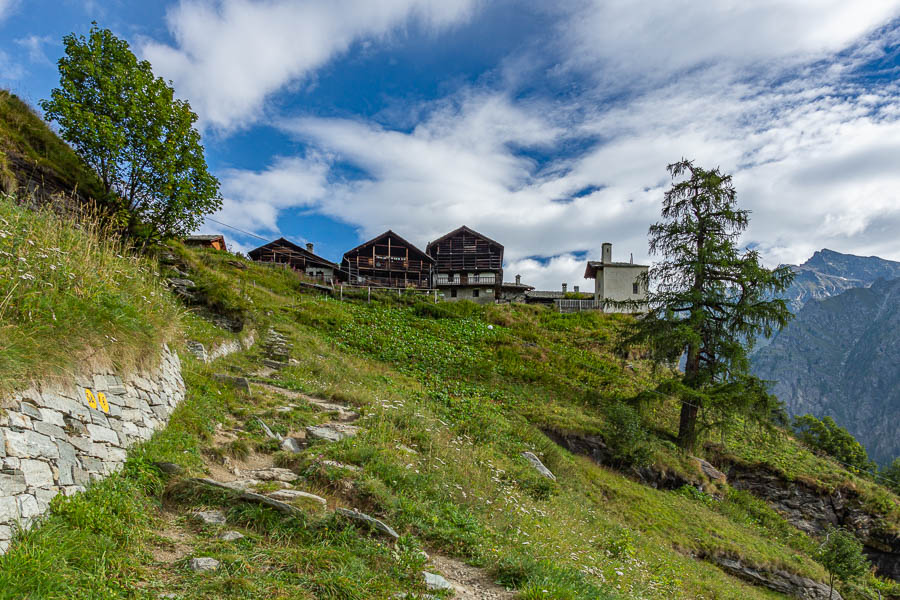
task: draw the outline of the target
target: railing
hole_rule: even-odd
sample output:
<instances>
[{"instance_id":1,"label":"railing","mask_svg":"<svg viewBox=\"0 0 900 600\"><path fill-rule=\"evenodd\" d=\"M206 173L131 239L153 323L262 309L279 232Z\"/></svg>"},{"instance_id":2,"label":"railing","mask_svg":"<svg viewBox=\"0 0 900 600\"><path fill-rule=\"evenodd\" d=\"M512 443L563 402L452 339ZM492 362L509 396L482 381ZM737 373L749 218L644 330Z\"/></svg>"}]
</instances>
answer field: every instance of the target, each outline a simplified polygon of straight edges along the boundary
<instances>
[{"instance_id":1,"label":"railing","mask_svg":"<svg viewBox=\"0 0 900 600\"><path fill-rule=\"evenodd\" d=\"M384 257L375 257L377 258L359 256L349 260L349 264L354 268L369 268L381 270L400 270L427 271L430 265L426 264L425 261L400 259Z\"/></svg>"},{"instance_id":2,"label":"railing","mask_svg":"<svg viewBox=\"0 0 900 600\"><path fill-rule=\"evenodd\" d=\"M604 304L592 299L556 299L555 302L558 312L563 313L570 313L597 310L601 310Z\"/></svg>"},{"instance_id":3,"label":"railing","mask_svg":"<svg viewBox=\"0 0 900 600\"><path fill-rule=\"evenodd\" d=\"M453 279L437 276L435 279L435 286L448 285L495 285L497 282L497 278L492 275L488 276L458 277Z\"/></svg>"}]
</instances>

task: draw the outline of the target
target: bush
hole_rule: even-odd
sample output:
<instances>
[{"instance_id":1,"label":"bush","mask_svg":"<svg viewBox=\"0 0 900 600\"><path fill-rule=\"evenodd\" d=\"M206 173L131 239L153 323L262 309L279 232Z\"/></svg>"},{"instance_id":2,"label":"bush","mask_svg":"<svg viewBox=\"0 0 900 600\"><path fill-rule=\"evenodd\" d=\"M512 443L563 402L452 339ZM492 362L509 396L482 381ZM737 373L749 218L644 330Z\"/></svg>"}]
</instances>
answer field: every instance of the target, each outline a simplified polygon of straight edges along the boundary
<instances>
[{"instance_id":1,"label":"bush","mask_svg":"<svg viewBox=\"0 0 900 600\"><path fill-rule=\"evenodd\" d=\"M607 427L604 437L608 448L612 454L614 461L622 465L643 466L648 465L652 458L652 450L650 444L650 434L643 424L642 419L638 411L629 405L621 402L611 403L606 409Z\"/></svg>"},{"instance_id":2,"label":"bush","mask_svg":"<svg viewBox=\"0 0 900 600\"><path fill-rule=\"evenodd\" d=\"M853 469L864 472L872 472L875 468L874 462L870 461L864 448L847 430L839 426L829 415L820 420L810 414L794 418L794 428L800 440L804 443L833 457Z\"/></svg>"}]
</instances>

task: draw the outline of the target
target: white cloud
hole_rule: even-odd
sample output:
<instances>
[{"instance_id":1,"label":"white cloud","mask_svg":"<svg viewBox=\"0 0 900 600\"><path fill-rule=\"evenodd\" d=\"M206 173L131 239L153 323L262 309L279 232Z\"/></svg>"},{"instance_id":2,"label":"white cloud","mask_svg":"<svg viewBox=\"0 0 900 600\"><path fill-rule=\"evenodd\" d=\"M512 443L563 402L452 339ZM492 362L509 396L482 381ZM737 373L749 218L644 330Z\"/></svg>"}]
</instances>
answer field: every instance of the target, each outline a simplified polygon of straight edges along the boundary
<instances>
[{"instance_id":1,"label":"white cloud","mask_svg":"<svg viewBox=\"0 0 900 600\"><path fill-rule=\"evenodd\" d=\"M0 21L1 21L8 17L19 4L19 0L0 0Z\"/></svg>"},{"instance_id":2,"label":"white cloud","mask_svg":"<svg viewBox=\"0 0 900 600\"><path fill-rule=\"evenodd\" d=\"M20 79L24 76L25 70L19 62L11 59L7 53L0 49L0 81L7 80L15 81Z\"/></svg>"},{"instance_id":3,"label":"white cloud","mask_svg":"<svg viewBox=\"0 0 900 600\"><path fill-rule=\"evenodd\" d=\"M232 173L230 189L234 220L274 231L280 210L298 205L357 225L365 237L390 228L420 245L464 223L506 244L507 279L520 272L525 283L556 290L562 281L588 289L581 252L597 257L601 242L612 241L617 260L648 261L646 230L658 217L663 191L670 184L664 166L684 156L734 174L740 205L754 211L745 242L758 244L767 262L801 262L821 248L900 259L900 145L899 88L889 80L864 85L846 76L856 64L881 52L883 37L866 37L896 13L893 4L875 2L851 11L842 3L764 4L709 5L698 13L693 4L663 4L656 13L630 3L633 13L614 2L594 5L569 23L579 34L554 77L576 77L565 69L599 68L598 84L564 100L525 98L506 88L464 90L418 111L426 116L412 131L391 129L362 120L307 118L283 120L279 126L319 152L258 174ZM363 180L329 180L329 168L336 163L350 163L367 173ZM627 100L608 101L610 79L623 87ZM291 170L306 174L302 183L281 186ZM304 190L296 200L277 200L290 190ZM590 30L598 40L596 48L585 46ZM530 157L537 153L556 157L542 163ZM638 82L628 83L628 70L634 70Z\"/></svg>"},{"instance_id":4,"label":"white cloud","mask_svg":"<svg viewBox=\"0 0 900 600\"><path fill-rule=\"evenodd\" d=\"M277 217L279 213L287 209L309 209L315 207L326 192L327 164L320 157L312 156L303 158L277 158L272 165L263 171L228 170L221 175L223 207L214 217L230 224L240 223L242 227L263 233L278 233Z\"/></svg>"},{"instance_id":5,"label":"white cloud","mask_svg":"<svg viewBox=\"0 0 900 600\"><path fill-rule=\"evenodd\" d=\"M142 43L141 52L159 74L174 81L180 94L189 99L205 123L224 129L246 126L258 118L264 109L264 102L271 94L301 80L358 41L384 37L401 27L414 22L428 28L440 29L466 20L473 10L474 0L333 0L329 2L278 0L255 2L247 0L182 0L167 13L167 22L176 42L175 47L149 40Z\"/></svg>"},{"instance_id":6,"label":"white cloud","mask_svg":"<svg viewBox=\"0 0 900 600\"><path fill-rule=\"evenodd\" d=\"M50 64L51 62L47 57L43 50L43 46L53 43L53 39L49 36L44 36L30 35L16 40L16 44L24 48L28 53L29 60L34 63L45 63Z\"/></svg>"},{"instance_id":7,"label":"white cloud","mask_svg":"<svg viewBox=\"0 0 900 600\"><path fill-rule=\"evenodd\" d=\"M731 68L751 66L755 69L775 69L810 61L840 51L900 14L900 3L896 0L871 0L863 3L840 0L725 0L709 3L681 0L636 3L628 0L592 0L578 4L564 24L564 41L570 45L569 61L596 69L601 79L634 85L637 80L656 80L691 68L727 65Z\"/></svg>"}]
</instances>

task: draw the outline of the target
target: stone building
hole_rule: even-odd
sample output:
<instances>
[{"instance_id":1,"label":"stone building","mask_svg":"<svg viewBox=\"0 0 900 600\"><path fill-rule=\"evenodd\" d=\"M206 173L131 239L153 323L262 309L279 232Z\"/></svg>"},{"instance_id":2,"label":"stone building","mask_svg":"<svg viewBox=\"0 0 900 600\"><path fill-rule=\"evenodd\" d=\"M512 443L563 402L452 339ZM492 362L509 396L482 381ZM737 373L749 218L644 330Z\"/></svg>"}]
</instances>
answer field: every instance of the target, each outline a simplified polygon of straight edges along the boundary
<instances>
[{"instance_id":1,"label":"stone building","mask_svg":"<svg viewBox=\"0 0 900 600\"><path fill-rule=\"evenodd\" d=\"M502 277L503 245L465 226L463 226L427 244L426 253L435 260L433 286L443 293L444 300L451 301L466 299L479 303L491 303L501 298Z\"/></svg>"},{"instance_id":2,"label":"stone building","mask_svg":"<svg viewBox=\"0 0 900 600\"><path fill-rule=\"evenodd\" d=\"M648 272L649 267L645 265L634 264L632 260L628 262L613 262L612 257L612 243L602 243L602 261L588 261L584 276L585 278L595 280L594 302L605 312L624 312L631 313L646 312L647 290L640 276ZM628 301L638 304L626 305L615 305L614 302Z\"/></svg>"},{"instance_id":3,"label":"stone building","mask_svg":"<svg viewBox=\"0 0 900 600\"><path fill-rule=\"evenodd\" d=\"M336 274L339 269L338 265L313 253L313 243L307 243L305 249L282 237L248 252L248 256L253 260L259 262L271 262L285 264L295 270L303 273L310 277L326 282L333 282L336 278Z\"/></svg>"},{"instance_id":4,"label":"stone building","mask_svg":"<svg viewBox=\"0 0 900 600\"><path fill-rule=\"evenodd\" d=\"M527 303L527 293L535 289L534 287L521 282L521 275L515 275L515 282L502 282L500 292L500 301L506 303Z\"/></svg>"}]
</instances>

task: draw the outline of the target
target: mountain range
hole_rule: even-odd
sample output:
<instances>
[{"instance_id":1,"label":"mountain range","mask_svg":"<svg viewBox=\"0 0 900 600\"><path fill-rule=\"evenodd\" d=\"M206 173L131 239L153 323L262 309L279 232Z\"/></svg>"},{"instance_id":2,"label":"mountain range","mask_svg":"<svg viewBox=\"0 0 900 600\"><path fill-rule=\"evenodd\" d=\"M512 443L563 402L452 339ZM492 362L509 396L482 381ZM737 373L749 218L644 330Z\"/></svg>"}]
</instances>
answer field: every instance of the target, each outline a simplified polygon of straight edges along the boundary
<instances>
[{"instance_id":1,"label":"mountain range","mask_svg":"<svg viewBox=\"0 0 900 600\"><path fill-rule=\"evenodd\" d=\"M790 415L812 414L818 417L830 415L864 445L873 460L884 465L900 454L900 283L900 263L879 258L854 256L825 249L817 252L802 265L794 266L795 280L783 295L796 315L785 329L753 353L751 358L753 374L774 382L773 391L785 404Z\"/></svg>"}]
</instances>

